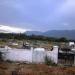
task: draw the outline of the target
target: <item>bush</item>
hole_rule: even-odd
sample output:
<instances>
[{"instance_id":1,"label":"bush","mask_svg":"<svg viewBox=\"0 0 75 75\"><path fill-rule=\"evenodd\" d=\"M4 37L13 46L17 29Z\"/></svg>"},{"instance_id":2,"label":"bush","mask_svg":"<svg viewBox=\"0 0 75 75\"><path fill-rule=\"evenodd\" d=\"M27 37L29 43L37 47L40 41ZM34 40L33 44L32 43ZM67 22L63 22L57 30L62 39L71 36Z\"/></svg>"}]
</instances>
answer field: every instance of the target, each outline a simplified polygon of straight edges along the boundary
<instances>
[{"instance_id":1,"label":"bush","mask_svg":"<svg viewBox=\"0 0 75 75\"><path fill-rule=\"evenodd\" d=\"M0 61L2 61L2 52L0 52Z\"/></svg>"},{"instance_id":2,"label":"bush","mask_svg":"<svg viewBox=\"0 0 75 75\"><path fill-rule=\"evenodd\" d=\"M57 64L55 63L50 59L46 56L45 59L45 64L49 66L57 66Z\"/></svg>"}]
</instances>

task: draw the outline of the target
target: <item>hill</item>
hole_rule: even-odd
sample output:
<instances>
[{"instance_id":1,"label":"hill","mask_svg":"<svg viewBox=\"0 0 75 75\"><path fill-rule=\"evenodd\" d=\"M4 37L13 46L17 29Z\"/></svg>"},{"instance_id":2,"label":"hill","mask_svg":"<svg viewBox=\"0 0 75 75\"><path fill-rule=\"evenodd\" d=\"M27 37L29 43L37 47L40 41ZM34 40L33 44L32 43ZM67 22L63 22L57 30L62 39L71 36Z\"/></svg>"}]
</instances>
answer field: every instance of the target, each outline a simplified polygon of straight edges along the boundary
<instances>
[{"instance_id":1,"label":"hill","mask_svg":"<svg viewBox=\"0 0 75 75\"><path fill-rule=\"evenodd\" d=\"M26 34L29 35L34 35L32 34L37 35L41 35L51 37L59 38L64 37L68 39L74 39L75 41L75 30L50 30L45 32L33 31L27 31Z\"/></svg>"}]
</instances>

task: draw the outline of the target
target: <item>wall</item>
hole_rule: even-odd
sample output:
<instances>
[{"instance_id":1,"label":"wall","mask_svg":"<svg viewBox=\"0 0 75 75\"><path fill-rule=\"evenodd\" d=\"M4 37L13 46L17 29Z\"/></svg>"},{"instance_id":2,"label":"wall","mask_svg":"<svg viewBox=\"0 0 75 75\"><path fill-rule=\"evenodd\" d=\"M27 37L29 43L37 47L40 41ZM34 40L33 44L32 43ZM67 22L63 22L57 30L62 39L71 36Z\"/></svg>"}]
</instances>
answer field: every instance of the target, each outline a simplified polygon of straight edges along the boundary
<instances>
[{"instance_id":1,"label":"wall","mask_svg":"<svg viewBox=\"0 0 75 75\"><path fill-rule=\"evenodd\" d=\"M45 51L33 51L33 63L43 63L45 60L45 55L46 57Z\"/></svg>"},{"instance_id":2,"label":"wall","mask_svg":"<svg viewBox=\"0 0 75 75\"><path fill-rule=\"evenodd\" d=\"M53 51L47 51L43 50L45 51L41 50L34 50L36 49L32 50L34 49L29 50L23 49L10 49L0 48L0 51L3 52L3 59L6 60L14 61L25 62L23 61L37 63L41 63L45 61L45 56L47 55L49 59L53 60L55 63L58 63L58 47L53 47Z\"/></svg>"},{"instance_id":3,"label":"wall","mask_svg":"<svg viewBox=\"0 0 75 75\"><path fill-rule=\"evenodd\" d=\"M10 49L0 48L0 51L3 52L3 59L6 60L15 61L22 62L26 61L24 62L30 62L37 63L41 63L45 61L45 51L38 51L40 50L36 51L34 50L36 49L32 50L34 49L29 50L23 49Z\"/></svg>"},{"instance_id":4,"label":"wall","mask_svg":"<svg viewBox=\"0 0 75 75\"><path fill-rule=\"evenodd\" d=\"M25 62L23 61L32 62L32 50L19 49L10 49L8 50L2 53L4 53L3 56L4 61L5 60L16 61L20 61Z\"/></svg>"},{"instance_id":5,"label":"wall","mask_svg":"<svg viewBox=\"0 0 75 75\"><path fill-rule=\"evenodd\" d=\"M46 51L47 56L48 58L56 63L58 63L58 46L54 46L52 51Z\"/></svg>"}]
</instances>

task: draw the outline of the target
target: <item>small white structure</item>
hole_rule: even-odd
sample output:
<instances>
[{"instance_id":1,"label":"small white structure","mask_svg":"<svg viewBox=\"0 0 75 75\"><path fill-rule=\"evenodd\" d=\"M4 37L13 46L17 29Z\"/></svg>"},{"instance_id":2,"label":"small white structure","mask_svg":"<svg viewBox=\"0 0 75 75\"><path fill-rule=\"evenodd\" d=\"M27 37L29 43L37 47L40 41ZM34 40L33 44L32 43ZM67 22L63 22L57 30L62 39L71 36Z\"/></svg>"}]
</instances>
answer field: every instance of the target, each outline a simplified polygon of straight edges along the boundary
<instances>
[{"instance_id":1,"label":"small white structure","mask_svg":"<svg viewBox=\"0 0 75 75\"><path fill-rule=\"evenodd\" d=\"M75 43L73 42L69 42L69 46L71 46L75 45Z\"/></svg>"}]
</instances>

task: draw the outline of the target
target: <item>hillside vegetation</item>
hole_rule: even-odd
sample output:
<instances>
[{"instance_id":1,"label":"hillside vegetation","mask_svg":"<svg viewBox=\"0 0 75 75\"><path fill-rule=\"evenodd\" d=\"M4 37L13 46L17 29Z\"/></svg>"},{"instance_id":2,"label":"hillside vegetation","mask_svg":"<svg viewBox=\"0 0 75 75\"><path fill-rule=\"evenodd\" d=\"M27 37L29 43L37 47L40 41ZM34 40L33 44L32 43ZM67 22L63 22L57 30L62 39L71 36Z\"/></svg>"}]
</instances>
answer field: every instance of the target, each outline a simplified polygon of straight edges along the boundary
<instances>
[{"instance_id":1,"label":"hillside vegetation","mask_svg":"<svg viewBox=\"0 0 75 75\"><path fill-rule=\"evenodd\" d=\"M22 39L29 40L40 40L44 41L57 42L68 42L70 40L68 40L64 37L60 38L48 37L40 35L32 35L20 34L7 33L0 33L0 38L2 41L6 41L8 39L13 39L24 40ZM75 41L75 40L71 40L71 41Z\"/></svg>"}]
</instances>

